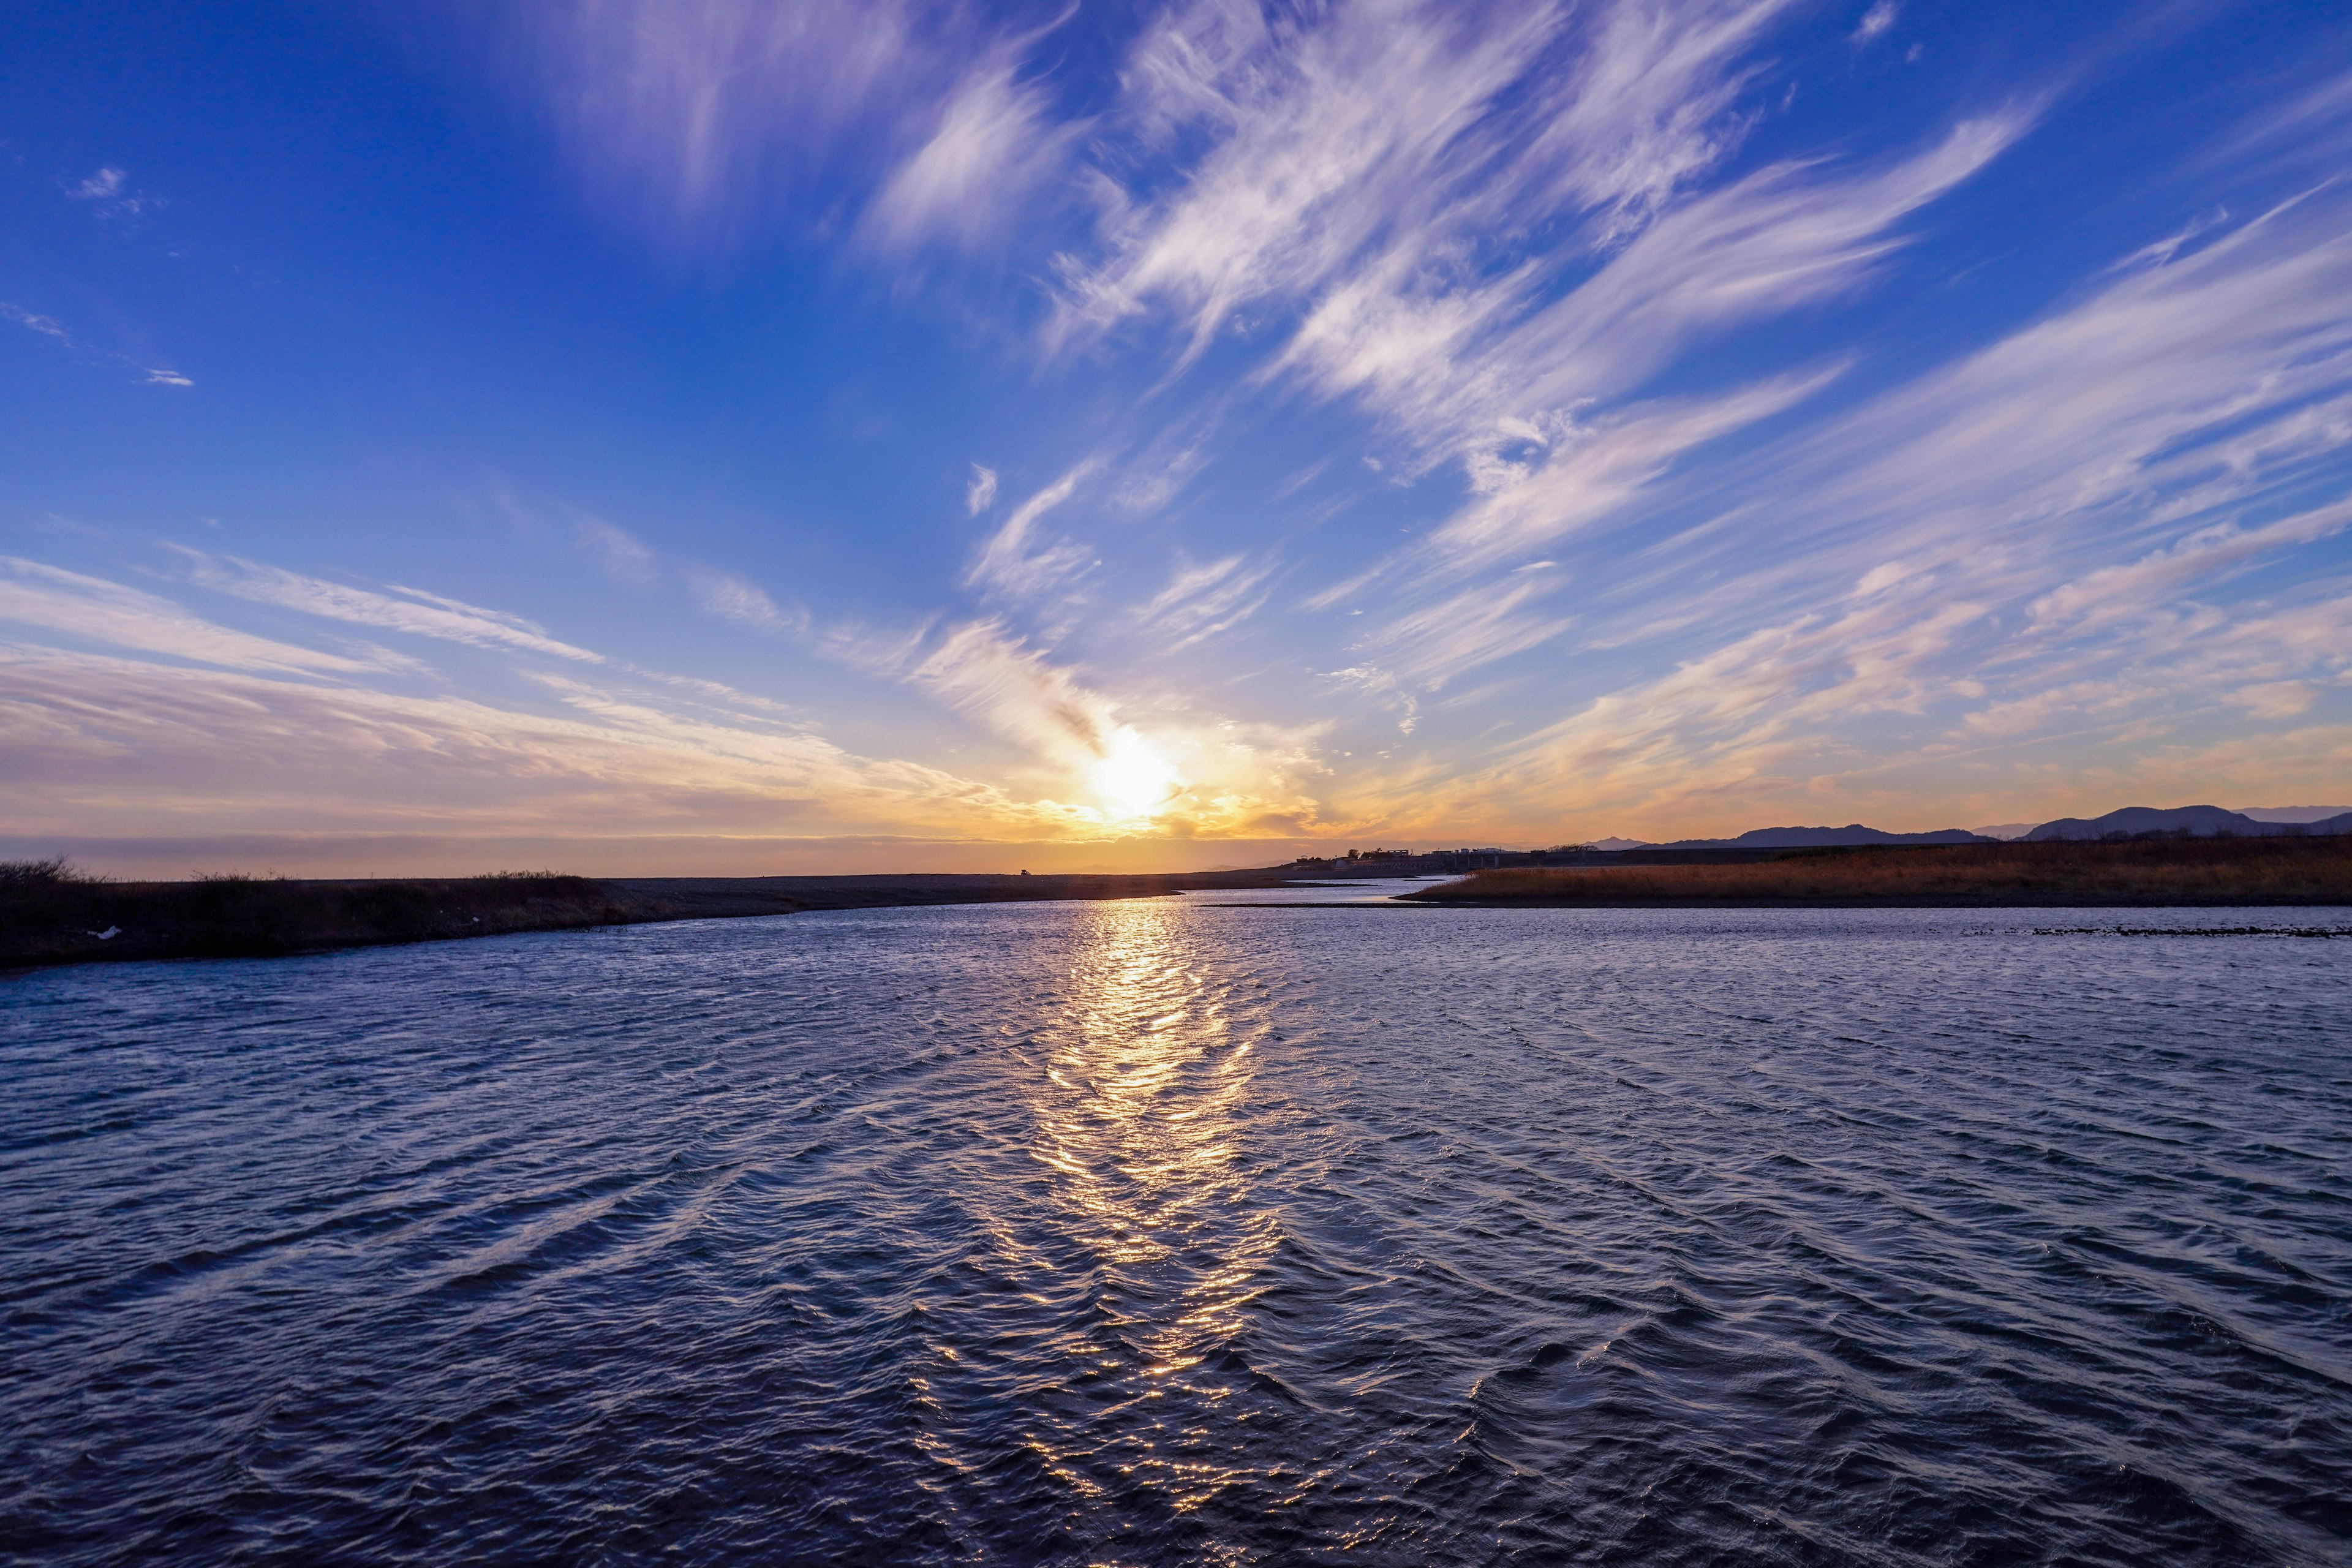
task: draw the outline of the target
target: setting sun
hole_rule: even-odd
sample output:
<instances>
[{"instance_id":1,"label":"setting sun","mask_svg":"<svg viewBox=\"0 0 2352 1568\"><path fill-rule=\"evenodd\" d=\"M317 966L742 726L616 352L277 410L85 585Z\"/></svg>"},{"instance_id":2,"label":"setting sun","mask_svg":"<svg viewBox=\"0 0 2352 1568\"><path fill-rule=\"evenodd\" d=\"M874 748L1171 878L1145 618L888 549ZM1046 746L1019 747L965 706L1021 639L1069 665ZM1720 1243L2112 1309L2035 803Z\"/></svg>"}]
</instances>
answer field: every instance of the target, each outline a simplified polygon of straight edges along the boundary
<instances>
[{"instance_id":1,"label":"setting sun","mask_svg":"<svg viewBox=\"0 0 2352 1568\"><path fill-rule=\"evenodd\" d=\"M1132 730L1122 729L1117 733L1107 754L1092 766L1092 789L1109 813L1123 819L1150 816L1174 795L1181 782L1172 765L1156 752Z\"/></svg>"}]
</instances>

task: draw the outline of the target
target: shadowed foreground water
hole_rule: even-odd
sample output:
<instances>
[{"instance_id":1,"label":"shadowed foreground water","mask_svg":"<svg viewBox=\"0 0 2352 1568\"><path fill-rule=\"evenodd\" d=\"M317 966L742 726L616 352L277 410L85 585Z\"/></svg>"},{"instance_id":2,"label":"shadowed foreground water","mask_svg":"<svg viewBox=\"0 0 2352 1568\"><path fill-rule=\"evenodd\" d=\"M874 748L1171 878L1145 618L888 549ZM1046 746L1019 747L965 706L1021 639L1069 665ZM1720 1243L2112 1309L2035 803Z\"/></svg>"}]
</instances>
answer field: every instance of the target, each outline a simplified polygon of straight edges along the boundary
<instances>
[{"instance_id":1,"label":"shadowed foreground water","mask_svg":"<svg viewBox=\"0 0 2352 1568\"><path fill-rule=\"evenodd\" d=\"M2352 1532L2352 941L2032 934L2100 912L1266 910L1160 901L868 911L517 938L290 960L89 969L1 979L0 1550L25 1563L2346 1563ZM2321 923L2342 911L2131 912L2130 925Z\"/></svg>"}]
</instances>

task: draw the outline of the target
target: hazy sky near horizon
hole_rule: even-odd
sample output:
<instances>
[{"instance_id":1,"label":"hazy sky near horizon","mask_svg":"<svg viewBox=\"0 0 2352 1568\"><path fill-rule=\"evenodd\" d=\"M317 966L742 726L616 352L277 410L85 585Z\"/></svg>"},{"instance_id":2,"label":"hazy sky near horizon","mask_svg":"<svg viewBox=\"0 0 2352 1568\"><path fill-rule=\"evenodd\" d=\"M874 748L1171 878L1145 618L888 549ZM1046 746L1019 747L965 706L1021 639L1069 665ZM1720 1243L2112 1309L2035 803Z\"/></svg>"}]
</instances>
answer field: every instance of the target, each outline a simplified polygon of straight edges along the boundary
<instances>
[{"instance_id":1,"label":"hazy sky near horizon","mask_svg":"<svg viewBox=\"0 0 2352 1568\"><path fill-rule=\"evenodd\" d=\"M24 0L0 19L0 839L110 858L391 870L541 856L585 871L1244 859L1262 844L1664 838L1801 821L1918 829L2201 802L2278 806L2352 794L2352 26L2338 4L1729 3L929 4L924 0L564 0L476 5L272 0L232 7Z\"/></svg>"}]
</instances>

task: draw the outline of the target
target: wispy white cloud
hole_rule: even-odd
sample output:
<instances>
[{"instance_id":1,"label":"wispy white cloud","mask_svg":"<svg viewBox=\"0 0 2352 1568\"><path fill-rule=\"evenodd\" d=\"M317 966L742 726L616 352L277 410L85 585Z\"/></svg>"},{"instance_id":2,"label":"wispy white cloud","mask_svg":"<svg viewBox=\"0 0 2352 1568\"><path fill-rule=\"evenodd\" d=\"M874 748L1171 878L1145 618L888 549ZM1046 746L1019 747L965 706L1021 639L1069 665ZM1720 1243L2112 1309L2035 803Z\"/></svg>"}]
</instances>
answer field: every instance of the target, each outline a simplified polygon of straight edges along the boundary
<instances>
[{"instance_id":1,"label":"wispy white cloud","mask_svg":"<svg viewBox=\"0 0 2352 1568\"><path fill-rule=\"evenodd\" d=\"M1573 618L1542 607L1560 584L1555 570L1517 574L1501 584L1477 585L1397 610L1382 619L1366 639L1397 672L1433 691L1473 668L1549 643L1570 628Z\"/></svg>"},{"instance_id":2,"label":"wispy white cloud","mask_svg":"<svg viewBox=\"0 0 2352 1568\"><path fill-rule=\"evenodd\" d=\"M1451 19L1433 6L1339 6L1314 29L1253 27L1224 5L1183 6L1142 41L1129 79L1139 86L1134 111L1149 124L1206 128L1218 143L1166 200L1145 203L1123 195L1109 221L1110 253L1097 265L1070 260L1056 339L1102 328L1162 301L1187 323L1194 354L1241 309L1266 296L1298 296L1322 286L1381 234L1414 226L1433 188L1443 192L1459 179L1445 154L1558 33L1559 10L1541 5L1492 34Z\"/></svg>"},{"instance_id":3,"label":"wispy white cloud","mask_svg":"<svg viewBox=\"0 0 2352 1568\"><path fill-rule=\"evenodd\" d=\"M1529 162L1538 171L1548 166L1554 197L1597 214L1597 237L1605 243L1634 230L1688 183L1710 170L1738 145L1748 125L1733 106L1755 69L1740 61L1790 6L1777 0L1715 0L1671 6L1622 2L1600 12L1591 37L1580 49L1576 69L1542 85L1535 114L1542 129L1529 147Z\"/></svg>"},{"instance_id":4,"label":"wispy white cloud","mask_svg":"<svg viewBox=\"0 0 2352 1568\"><path fill-rule=\"evenodd\" d=\"M1628 627L1656 618L1655 595L1707 582L1696 607L1715 646L1676 658L1673 669L1601 689L1570 718L1517 744L1460 798L1578 799L1622 806L1778 788L1867 759L1879 771L2090 726L2116 748L2119 771L2163 754L2169 733L2201 711L2263 721L2297 717L2351 665L2352 582L2308 553L2352 528L2352 501L2311 486L2352 438L2352 201L2320 191L2189 251L2126 271L2057 312L1742 466L1746 499L1670 552L1671 572L1620 577L1600 598Z\"/></svg>"},{"instance_id":5,"label":"wispy white cloud","mask_svg":"<svg viewBox=\"0 0 2352 1568\"><path fill-rule=\"evenodd\" d=\"M1621 521L1683 458L1706 444L1783 411L1817 391L1835 374L1834 367L1746 387L1719 397L1664 400L1589 419L1500 420L1487 441L1467 447L1475 496L1423 540L1309 602L1319 609L1345 602L1390 574L1407 573L1417 583L1441 584L1478 569L1520 571L1527 554L1597 525Z\"/></svg>"},{"instance_id":6,"label":"wispy white cloud","mask_svg":"<svg viewBox=\"0 0 2352 1568\"><path fill-rule=\"evenodd\" d=\"M807 733L693 719L603 688L557 682L558 711L541 712L451 696L418 696L344 683L301 682L52 648L0 647L0 721L10 732L10 826L18 833L118 833L126 820L152 832L195 826L209 832L434 829L467 833L535 831L583 838L639 835L940 831L975 837L1060 837L1075 820L1066 809L1024 805L987 784L918 765L862 758Z\"/></svg>"},{"instance_id":7,"label":"wispy white cloud","mask_svg":"<svg viewBox=\"0 0 2352 1568\"><path fill-rule=\"evenodd\" d=\"M2037 597L2027 609L2033 628L2078 636L2111 622L2134 617L2190 585L2209 589L2221 586L2233 572L2352 527L2352 501L2343 501L2248 530L2226 521L2205 527L2128 563L2098 567Z\"/></svg>"},{"instance_id":8,"label":"wispy white cloud","mask_svg":"<svg viewBox=\"0 0 2352 1568\"><path fill-rule=\"evenodd\" d=\"M2340 177L2347 150L2352 150L2352 71L2340 71L2250 116L2231 133L2217 140L2196 162L2198 171L2205 174L2249 168L2290 171L2306 180L2324 181Z\"/></svg>"},{"instance_id":9,"label":"wispy white cloud","mask_svg":"<svg viewBox=\"0 0 2352 1568\"><path fill-rule=\"evenodd\" d=\"M130 356L93 347L78 340L65 325L52 317L30 311L7 302L0 301L0 317L50 339L86 360L100 362L140 372L143 384L185 387L194 385L192 379L172 369L145 366Z\"/></svg>"},{"instance_id":10,"label":"wispy white cloud","mask_svg":"<svg viewBox=\"0 0 2352 1568\"><path fill-rule=\"evenodd\" d=\"M2256 682L2241 688L2231 694L2231 699L2244 706L2257 719L2278 720L2299 716L2310 710L2315 696L2313 687L2305 681Z\"/></svg>"},{"instance_id":11,"label":"wispy white cloud","mask_svg":"<svg viewBox=\"0 0 2352 1568\"><path fill-rule=\"evenodd\" d=\"M1772 771L1810 775L1823 757L1852 745L1834 722L1889 712L1914 714L1944 694L1948 674L1937 664L1985 614L1985 606L1920 591L1831 606L1787 623L1761 626L1659 677L1603 698L1537 737L1531 745L1549 764L1538 773L1557 780L1572 773L1622 795L1659 797L1747 784Z\"/></svg>"},{"instance_id":12,"label":"wispy white cloud","mask_svg":"<svg viewBox=\"0 0 2352 1568\"><path fill-rule=\"evenodd\" d=\"M2018 111L1960 123L1933 149L1881 171L1828 178L1780 164L1691 201L1655 223L1583 284L1524 318L1515 313L1524 279L1471 285L1437 296L1398 290L1387 278L1363 279L1369 296L1336 292L1305 322L1283 359L1327 395L1355 392L1423 445L1486 444L1500 420L1530 418L1633 392L1706 335L1794 310L1858 286L1874 262L1896 247L1895 223L1976 172L2019 136L2031 119ZM1433 313L1445 324L1438 331L1424 325Z\"/></svg>"},{"instance_id":13,"label":"wispy white cloud","mask_svg":"<svg viewBox=\"0 0 2352 1568\"><path fill-rule=\"evenodd\" d=\"M795 632L806 628L806 614L781 609L765 591L741 577L704 567L688 568L688 579L698 603L707 612L738 624L768 632Z\"/></svg>"},{"instance_id":14,"label":"wispy white cloud","mask_svg":"<svg viewBox=\"0 0 2352 1568\"><path fill-rule=\"evenodd\" d=\"M526 535L540 542L561 542L587 555L611 581L633 587L649 587L661 579L667 571L659 552L633 533L597 513L562 500L545 498L525 499L502 481L492 480L483 498Z\"/></svg>"},{"instance_id":15,"label":"wispy white cloud","mask_svg":"<svg viewBox=\"0 0 2352 1568\"><path fill-rule=\"evenodd\" d=\"M1960 575L2018 611L2050 594L2042 616L2080 619L2092 606L2070 584L2209 528L2203 550L2245 534L2284 542L2259 528L2312 509L2301 489L2352 431L2352 244L2344 196L2328 193L2274 212L2168 264L2124 274L2067 309L1853 413L1751 468L1747 506L1715 530L1704 548L1720 559L1768 527L1780 548L1768 576L1744 573L1730 591L1751 594L1754 607L1783 606L1892 555Z\"/></svg>"},{"instance_id":16,"label":"wispy white cloud","mask_svg":"<svg viewBox=\"0 0 2352 1568\"><path fill-rule=\"evenodd\" d=\"M1419 700L1413 690L1392 673L1375 665L1360 665L1326 672L1326 678L1362 691L1396 712L1399 735L1410 736L1420 723Z\"/></svg>"},{"instance_id":17,"label":"wispy white cloud","mask_svg":"<svg viewBox=\"0 0 2352 1568\"><path fill-rule=\"evenodd\" d=\"M959 85L944 105L935 132L891 173L866 216L867 232L885 246L904 247L936 238L971 245L987 239L1013 222L1033 191L1055 173L1081 128L1055 122L1041 90L1017 81L1011 63L979 68Z\"/></svg>"},{"instance_id":18,"label":"wispy white cloud","mask_svg":"<svg viewBox=\"0 0 2352 1568\"><path fill-rule=\"evenodd\" d=\"M1100 834L1107 817L1090 805L1014 796L1000 786L911 763L860 756L813 733L793 711L717 682L572 661L526 670L551 710L452 694L425 695L385 687L415 668L395 657L367 660L253 636L206 620L158 595L29 562L0 557L0 624L31 635L0 638L0 728L9 735L10 829L21 833L119 834L127 819L151 831L388 831L425 825L453 832L558 830L569 837L677 833L922 832L968 837L1032 839ZM242 582L305 609L328 601L316 585L238 562ZM986 698L976 669L960 680L940 665L934 676L984 709L1013 710L1016 697ZM421 595L419 605L512 627L512 617ZM360 605L370 624L397 600ZM1065 681L1064 697L1099 703ZM1043 692L1055 689L1052 672L1039 666Z\"/></svg>"},{"instance_id":19,"label":"wispy white cloud","mask_svg":"<svg viewBox=\"0 0 2352 1568\"><path fill-rule=\"evenodd\" d=\"M782 6L749 0L558 0L512 14L526 60L568 143L600 184L635 205L655 232L673 237L722 237L762 216L837 155L853 129L876 122L890 129L902 94L937 68L935 50L951 42L935 28L937 8L909 0L806 0Z\"/></svg>"},{"instance_id":20,"label":"wispy white cloud","mask_svg":"<svg viewBox=\"0 0 2352 1568\"><path fill-rule=\"evenodd\" d=\"M26 310L11 304L0 302L0 315L29 330L70 346L74 340L66 328L53 318Z\"/></svg>"},{"instance_id":21,"label":"wispy white cloud","mask_svg":"<svg viewBox=\"0 0 2352 1568\"><path fill-rule=\"evenodd\" d=\"M1030 598L1066 581L1091 561L1091 553L1067 541L1040 541L1035 526L1042 518L1068 500L1100 465L1091 458L1076 466L1017 507L975 556L964 576L964 584L1015 598Z\"/></svg>"},{"instance_id":22,"label":"wispy white cloud","mask_svg":"<svg viewBox=\"0 0 2352 1568\"><path fill-rule=\"evenodd\" d=\"M1118 508L1132 513L1150 514L1168 506L1209 463L1213 433L1208 429L1179 429L1164 432L1142 453L1124 465L1125 471L1110 498Z\"/></svg>"},{"instance_id":23,"label":"wispy white cloud","mask_svg":"<svg viewBox=\"0 0 2352 1568\"><path fill-rule=\"evenodd\" d=\"M1677 534L1654 531L1676 480L1667 463L1744 418L1705 401L1511 425L1471 465L1478 493L1404 559L1417 566L1362 644L1406 677L1428 684L1557 632L1558 616L1506 593L1514 567L1539 548L1579 574L1581 647L1664 653L1667 672L1622 650L1585 679L1570 716L1504 746L1443 788L1431 810L1516 816L1554 808L1706 814L1871 771L1881 774L2062 733L2095 735L2122 779L2190 726L2296 719L2352 664L2328 639L2352 617L2352 590L2309 554L2352 525L2351 501L2312 485L2352 442L2352 205L2329 187L2256 219L2168 247L1998 343L1704 479L1715 510ZM1325 600L1378 593L1393 569L1359 578ZM1620 262L1713 199L1703 198L1656 224ZM1620 531L1647 520L1654 542L1629 552ZM1472 574L1465 589L1436 595L1447 564Z\"/></svg>"},{"instance_id":24,"label":"wispy white cloud","mask_svg":"<svg viewBox=\"0 0 2352 1568\"><path fill-rule=\"evenodd\" d=\"M951 628L911 675L912 681L957 711L970 715L1062 768L1084 765L1106 756L1120 726L1110 702L1081 685L1072 672L1051 663L1043 654L1027 647L1000 621L972 621Z\"/></svg>"},{"instance_id":25,"label":"wispy white cloud","mask_svg":"<svg viewBox=\"0 0 2352 1568\"><path fill-rule=\"evenodd\" d=\"M413 589L396 589L391 595L338 584L231 557L215 557L183 549L191 582L212 591L322 617L477 647L541 655L590 663L604 662L602 655L551 637L541 626L522 618Z\"/></svg>"},{"instance_id":26,"label":"wispy white cloud","mask_svg":"<svg viewBox=\"0 0 2352 1568\"><path fill-rule=\"evenodd\" d=\"M106 581L14 557L0 557L0 621L39 628L111 647L131 649L237 669L307 675L352 674L380 667L367 660L308 648L219 626L157 596Z\"/></svg>"},{"instance_id":27,"label":"wispy white cloud","mask_svg":"<svg viewBox=\"0 0 2352 1568\"><path fill-rule=\"evenodd\" d=\"M1175 652L1220 635L1262 608L1269 595L1270 563L1251 563L1246 556L1237 553L1206 564L1181 562L1165 586L1136 612L1136 622L1168 639L1167 651Z\"/></svg>"},{"instance_id":28,"label":"wispy white cloud","mask_svg":"<svg viewBox=\"0 0 2352 1568\"><path fill-rule=\"evenodd\" d=\"M1745 133L1735 100L1754 72L1748 55L1787 8L1775 3L1664 5L1611 5L1585 14L1540 5L1493 15L1411 5L1339 8L1276 26L1221 5L1180 8L1137 46L1129 110L1148 132L1207 136L1212 149L1166 190L1127 192L1106 211L1107 251L1092 265L1069 261L1055 333L1063 340L1159 310L1173 318L1193 355L1242 312L1297 309L1295 323L1261 372L1369 409L1406 448L1408 480L1446 458L1462 461L1475 497L1440 528L1307 602L1318 609L1363 594L1390 603L1369 646L1394 670L1433 684L1552 640L1570 623L1540 604L1561 579L1539 574L1477 589L1461 581L1482 572L1515 574L1530 554L1583 529L1615 526L1707 443L1789 410L1837 374L1835 361L1710 395L1629 404L1662 374L1728 331L1856 291L1904 241L1903 221L1983 169L2033 123L2030 107L1963 119L1917 153L1869 165L1780 163L1696 195L1687 192ZM1545 244L1515 254L1506 239L1549 226Z\"/></svg>"},{"instance_id":29,"label":"wispy white cloud","mask_svg":"<svg viewBox=\"0 0 2352 1568\"><path fill-rule=\"evenodd\" d=\"M1135 192L1113 185L1101 260L1066 259L1064 300L1050 336L1058 342L1163 306L1185 325L1192 356L1253 303L1323 298L1323 331L1347 320L1378 321L1378 340L1410 340L1417 364L1524 300L1537 276L1510 267L1496 244L1557 222L1583 237L1549 247L1557 264L1639 231L1675 192L1737 145L1745 125L1730 108L1748 72L1738 62L1788 5L1780 0L1642 5L1622 0L1591 11L1549 3L1483 12L1433 5L1343 5L1285 26L1265 26L1239 7L1210 3L1180 7L1139 42L1129 72L1132 116L1147 132L1207 134L1214 146L1172 190Z\"/></svg>"},{"instance_id":30,"label":"wispy white cloud","mask_svg":"<svg viewBox=\"0 0 2352 1568\"><path fill-rule=\"evenodd\" d=\"M636 585L651 584L658 574L656 553L627 531L603 519L575 510L571 519L572 539L578 547L594 558L608 576L617 582Z\"/></svg>"},{"instance_id":31,"label":"wispy white cloud","mask_svg":"<svg viewBox=\"0 0 2352 1568\"><path fill-rule=\"evenodd\" d=\"M975 517L992 507L998 489L999 477L996 471L976 462L971 465L973 476L966 489L966 502L967 515Z\"/></svg>"},{"instance_id":32,"label":"wispy white cloud","mask_svg":"<svg viewBox=\"0 0 2352 1568\"><path fill-rule=\"evenodd\" d=\"M68 197L89 205L103 218L120 216L136 216L154 204L153 198L131 188L126 170L111 165L100 167L84 179L67 187Z\"/></svg>"},{"instance_id":33,"label":"wispy white cloud","mask_svg":"<svg viewBox=\"0 0 2352 1568\"><path fill-rule=\"evenodd\" d=\"M1061 169L1081 125L1056 118L1043 85L1024 77L1023 58L1043 33L994 29L974 10L942 0L800 0L781 6L760 0L559 0L513 14L522 57L534 62L529 86L550 107L562 137L604 194L634 212L647 237L663 246L725 247L814 206L882 248L902 249L934 240L971 247L999 235Z\"/></svg>"}]
</instances>

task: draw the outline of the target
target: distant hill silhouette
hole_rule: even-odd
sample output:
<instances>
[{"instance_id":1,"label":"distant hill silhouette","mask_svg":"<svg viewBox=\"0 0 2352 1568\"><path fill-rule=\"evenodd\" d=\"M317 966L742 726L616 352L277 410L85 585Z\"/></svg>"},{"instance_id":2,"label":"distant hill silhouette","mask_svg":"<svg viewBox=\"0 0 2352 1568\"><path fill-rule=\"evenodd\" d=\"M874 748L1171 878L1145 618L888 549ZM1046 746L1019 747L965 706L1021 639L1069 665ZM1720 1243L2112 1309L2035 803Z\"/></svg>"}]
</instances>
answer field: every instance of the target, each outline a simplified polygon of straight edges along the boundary
<instances>
[{"instance_id":1,"label":"distant hill silhouette","mask_svg":"<svg viewBox=\"0 0 2352 1568\"><path fill-rule=\"evenodd\" d=\"M1956 828L1920 833L1892 833L1855 824L1841 827L1772 827L1752 830L1732 838L1680 840L1659 847L1666 848L1766 848L1850 847L1872 845L1916 845L1993 843L2000 840Z\"/></svg>"},{"instance_id":2,"label":"distant hill silhouette","mask_svg":"<svg viewBox=\"0 0 2352 1568\"><path fill-rule=\"evenodd\" d=\"M1639 847L1664 849L1769 849L1908 845L1990 844L2016 840L2097 839L2148 834L2186 834L2192 837L2265 837L2352 834L2352 811L2317 821L2267 820L2208 804L2178 808L2127 807L2091 819L2062 818L2028 828L2023 824L2005 824L1990 834L1956 828L1917 833L1895 833L1852 823L1844 826L1778 826L1751 830L1733 837L1687 839L1647 845L1626 839L1603 839L1595 847L1614 850ZM2277 816L2298 808L2278 808Z\"/></svg>"},{"instance_id":3,"label":"distant hill silhouette","mask_svg":"<svg viewBox=\"0 0 2352 1568\"><path fill-rule=\"evenodd\" d=\"M2093 819L2062 818L2038 826L2027 836L2030 840L2090 839L2151 833L2183 833L2194 837L2231 836L2253 837L2322 835L2352 832L2352 813L2306 824L2257 820L2242 814L2207 804L2170 809L2126 807Z\"/></svg>"}]
</instances>

